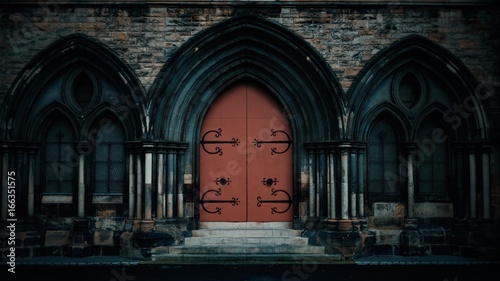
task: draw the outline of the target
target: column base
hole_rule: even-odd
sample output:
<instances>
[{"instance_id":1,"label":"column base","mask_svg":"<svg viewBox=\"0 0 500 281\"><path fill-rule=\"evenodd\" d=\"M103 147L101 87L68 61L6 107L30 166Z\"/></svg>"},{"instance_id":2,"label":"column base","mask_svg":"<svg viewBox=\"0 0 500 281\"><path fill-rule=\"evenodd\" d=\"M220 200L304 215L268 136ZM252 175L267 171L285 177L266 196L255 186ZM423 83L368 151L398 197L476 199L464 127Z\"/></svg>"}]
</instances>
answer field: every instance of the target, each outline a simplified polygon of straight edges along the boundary
<instances>
[{"instance_id":1,"label":"column base","mask_svg":"<svg viewBox=\"0 0 500 281\"><path fill-rule=\"evenodd\" d=\"M418 221L419 220L415 219L406 218L404 221L404 225L405 229L414 230L418 229Z\"/></svg>"},{"instance_id":2,"label":"column base","mask_svg":"<svg viewBox=\"0 0 500 281\"><path fill-rule=\"evenodd\" d=\"M151 219L143 219L140 223L140 231L143 232L150 232L154 231L155 223L155 221Z\"/></svg>"},{"instance_id":3,"label":"column base","mask_svg":"<svg viewBox=\"0 0 500 281\"><path fill-rule=\"evenodd\" d=\"M358 224L359 224L359 220L355 219L342 219L338 221L338 230L341 231L358 231L359 229L360 228L355 226Z\"/></svg>"}]
</instances>

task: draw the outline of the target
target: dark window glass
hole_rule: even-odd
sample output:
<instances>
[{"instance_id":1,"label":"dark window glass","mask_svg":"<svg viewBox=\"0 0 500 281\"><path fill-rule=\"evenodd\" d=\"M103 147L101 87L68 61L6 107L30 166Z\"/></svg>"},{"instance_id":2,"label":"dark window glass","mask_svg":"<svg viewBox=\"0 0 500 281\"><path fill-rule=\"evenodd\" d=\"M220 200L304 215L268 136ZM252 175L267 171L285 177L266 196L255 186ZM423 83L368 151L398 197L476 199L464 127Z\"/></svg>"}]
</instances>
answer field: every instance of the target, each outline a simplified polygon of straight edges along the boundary
<instances>
[{"instance_id":1,"label":"dark window glass","mask_svg":"<svg viewBox=\"0 0 500 281\"><path fill-rule=\"evenodd\" d=\"M448 146L447 142L439 142L433 141L432 134L435 129L440 132L444 132L440 126L433 122L426 122L419 132L418 138L418 142L421 143L422 148L417 150L415 160L418 170L418 187L419 195L427 196L440 195L446 195L447 191L447 187L448 167L447 163L448 155Z\"/></svg>"},{"instance_id":2,"label":"dark window glass","mask_svg":"<svg viewBox=\"0 0 500 281\"><path fill-rule=\"evenodd\" d=\"M116 123L109 119L104 119L101 124L97 129L95 142L94 165L94 182L95 186L94 191L96 193L118 193L122 194L124 186L125 170L124 134L121 128Z\"/></svg>"},{"instance_id":3,"label":"dark window glass","mask_svg":"<svg viewBox=\"0 0 500 281\"><path fill-rule=\"evenodd\" d=\"M394 129L385 119L381 119L372 126L368 141L368 189L369 195L378 196L394 196L399 194L399 184L400 178L398 172L398 159L399 143L397 135Z\"/></svg>"},{"instance_id":4,"label":"dark window glass","mask_svg":"<svg viewBox=\"0 0 500 281\"><path fill-rule=\"evenodd\" d=\"M94 86L92 81L88 74L82 71L76 77L73 83L73 91L74 97L80 107L84 109L89 105L92 99L94 92Z\"/></svg>"},{"instance_id":5,"label":"dark window glass","mask_svg":"<svg viewBox=\"0 0 500 281\"><path fill-rule=\"evenodd\" d=\"M48 131L45 142L45 185L44 193L71 193L75 182L76 170L77 166L76 164L73 146L74 142L74 135L69 124L61 120L59 120L52 125Z\"/></svg>"},{"instance_id":6,"label":"dark window glass","mask_svg":"<svg viewBox=\"0 0 500 281\"><path fill-rule=\"evenodd\" d=\"M401 102L407 109L411 109L412 107L416 105L419 99L421 90L420 84L417 78L413 73L409 72L403 77L400 83L399 88L399 93Z\"/></svg>"}]
</instances>

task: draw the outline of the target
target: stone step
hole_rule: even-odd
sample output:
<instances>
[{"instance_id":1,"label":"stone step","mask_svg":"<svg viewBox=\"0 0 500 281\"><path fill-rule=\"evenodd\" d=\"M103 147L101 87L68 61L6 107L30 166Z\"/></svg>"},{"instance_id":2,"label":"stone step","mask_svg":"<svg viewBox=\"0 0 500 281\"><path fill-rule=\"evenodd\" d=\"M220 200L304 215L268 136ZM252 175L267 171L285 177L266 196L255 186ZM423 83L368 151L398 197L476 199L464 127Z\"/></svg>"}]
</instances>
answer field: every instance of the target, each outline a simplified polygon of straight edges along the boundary
<instances>
[{"instance_id":1,"label":"stone step","mask_svg":"<svg viewBox=\"0 0 500 281\"><path fill-rule=\"evenodd\" d=\"M185 264L236 264L234 263L246 264L259 263L278 264L282 263L287 264L292 263L296 263L304 265L329 264L338 263L346 263L342 259L342 255L322 254L303 254L299 255L281 254L220 254L216 255L210 254L159 254L157 255L153 255L151 261L152 263Z\"/></svg>"},{"instance_id":2,"label":"stone step","mask_svg":"<svg viewBox=\"0 0 500 281\"><path fill-rule=\"evenodd\" d=\"M192 236L195 237L284 237L301 236L301 230L289 229L198 229L192 231Z\"/></svg>"},{"instance_id":3,"label":"stone step","mask_svg":"<svg viewBox=\"0 0 500 281\"><path fill-rule=\"evenodd\" d=\"M264 245L255 245L242 244L238 245L194 245L174 246L169 248L169 255L184 254L220 255L221 254L324 254L324 247L320 246L298 245L274 245L270 244Z\"/></svg>"},{"instance_id":4,"label":"stone step","mask_svg":"<svg viewBox=\"0 0 500 281\"><path fill-rule=\"evenodd\" d=\"M302 237L256 237L252 236L248 237L242 237L230 236L226 237L220 236L214 236L212 237L189 237L185 238L185 245L245 245L249 244L254 245L308 245L308 238Z\"/></svg>"},{"instance_id":5,"label":"stone step","mask_svg":"<svg viewBox=\"0 0 500 281\"><path fill-rule=\"evenodd\" d=\"M268 259L287 260L302 260L306 257L311 256L322 256L336 259L329 255L325 255L325 248L322 246L316 246L308 245L308 238L301 236L301 230L278 228L259 228L255 229L241 228L209 228L193 230L191 237L186 237L183 245L172 246L168 247L168 253L158 253L152 255L152 261L181 261L186 258L193 261L205 261L209 262L215 259L220 261L221 256L227 257L231 262L239 259L243 261L264 261ZM258 259L263 256L267 258L264 259Z\"/></svg>"},{"instance_id":6,"label":"stone step","mask_svg":"<svg viewBox=\"0 0 500 281\"><path fill-rule=\"evenodd\" d=\"M291 229L293 226L293 222L199 222L199 229Z\"/></svg>"}]
</instances>

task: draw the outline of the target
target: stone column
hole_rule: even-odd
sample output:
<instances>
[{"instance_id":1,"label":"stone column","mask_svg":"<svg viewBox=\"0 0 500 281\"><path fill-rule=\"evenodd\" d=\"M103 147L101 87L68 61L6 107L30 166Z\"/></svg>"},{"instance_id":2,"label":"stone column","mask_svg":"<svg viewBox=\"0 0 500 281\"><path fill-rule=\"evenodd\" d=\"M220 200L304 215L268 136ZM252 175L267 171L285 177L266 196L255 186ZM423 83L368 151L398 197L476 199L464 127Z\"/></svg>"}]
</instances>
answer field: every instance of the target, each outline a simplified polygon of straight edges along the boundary
<instances>
[{"instance_id":1,"label":"stone column","mask_svg":"<svg viewBox=\"0 0 500 281\"><path fill-rule=\"evenodd\" d=\"M166 209L165 202L164 181L164 151L160 150L159 149L157 156L157 203L156 201L157 205L156 217L159 218L163 218L165 214L165 207Z\"/></svg>"},{"instance_id":2,"label":"stone column","mask_svg":"<svg viewBox=\"0 0 500 281\"><path fill-rule=\"evenodd\" d=\"M490 187L490 154L488 146L483 148L482 157L482 174L483 202L483 218L485 219L489 219L491 218L490 209L490 194L491 196Z\"/></svg>"},{"instance_id":3,"label":"stone column","mask_svg":"<svg viewBox=\"0 0 500 281\"><path fill-rule=\"evenodd\" d=\"M134 154L130 152L129 157L129 207L128 205L129 213L129 218L133 218L134 217L135 203L136 198L135 197L135 187L136 187L135 183Z\"/></svg>"},{"instance_id":4,"label":"stone column","mask_svg":"<svg viewBox=\"0 0 500 281\"><path fill-rule=\"evenodd\" d=\"M148 220L152 219L152 188L153 168L152 170L153 162L153 157L152 146L148 145L145 148L145 158L144 163L145 164L144 171L144 219Z\"/></svg>"},{"instance_id":5,"label":"stone column","mask_svg":"<svg viewBox=\"0 0 500 281\"><path fill-rule=\"evenodd\" d=\"M340 185L341 191L340 197L341 203L341 213L340 215L341 219L349 219L349 189L348 191L349 183L348 177L349 173L349 145L345 144L340 146L339 145L341 156L341 187Z\"/></svg>"},{"instance_id":6,"label":"stone column","mask_svg":"<svg viewBox=\"0 0 500 281\"><path fill-rule=\"evenodd\" d=\"M85 217L85 185L84 178L85 168L84 170L85 162L85 155L81 153L79 155L79 162L78 183L78 217L82 218Z\"/></svg>"},{"instance_id":7,"label":"stone column","mask_svg":"<svg viewBox=\"0 0 500 281\"><path fill-rule=\"evenodd\" d=\"M9 157L8 150L9 148L7 144L2 144L2 174L0 177L2 180L2 194L1 198L7 198L8 192L8 183L7 179L9 170ZM3 202L0 205L2 209L1 210L1 217L2 221L7 219L8 205Z\"/></svg>"},{"instance_id":8,"label":"stone column","mask_svg":"<svg viewBox=\"0 0 500 281\"><path fill-rule=\"evenodd\" d=\"M476 156L475 152L470 152L469 155L469 174L470 182L469 180L470 186L470 218L474 219L477 218L477 197L476 176Z\"/></svg>"},{"instance_id":9,"label":"stone column","mask_svg":"<svg viewBox=\"0 0 500 281\"><path fill-rule=\"evenodd\" d=\"M357 162L357 148L352 147L350 152L349 173L350 177L349 194L349 206L350 208L349 213L351 218L355 218L358 216L357 211L357 202L358 182L358 178L357 173L358 175Z\"/></svg>"},{"instance_id":10,"label":"stone column","mask_svg":"<svg viewBox=\"0 0 500 281\"><path fill-rule=\"evenodd\" d=\"M358 177L358 205L357 203L358 209L358 216L360 217L364 217L364 196L365 174L365 147L360 147L358 150L358 161L357 165Z\"/></svg>"},{"instance_id":11,"label":"stone column","mask_svg":"<svg viewBox=\"0 0 500 281\"><path fill-rule=\"evenodd\" d=\"M465 175L465 165L464 148L460 146L455 147L456 155L456 162L455 173L457 176L456 180L457 186L457 207L455 208L458 212L454 216L461 218L465 217L466 212L465 212L467 204L466 202L465 185L464 187Z\"/></svg>"},{"instance_id":12,"label":"stone column","mask_svg":"<svg viewBox=\"0 0 500 281\"><path fill-rule=\"evenodd\" d=\"M328 155L328 176L327 181L328 189L327 187L328 192L329 204L328 203L329 210L328 214L329 218L334 219L337 217L336 207L336 195L335 172L335 167L336 169L335 161L335 157L334 150L330 148Z\"/></svg>"},{"instance_id":13,"label":"stone column","mask_svg":"<svg viewBox=\"0 0 500 281\"><path fill-rule=\"evenodd\" d=\"M166 199L167 203L167 215L166 213L167 218L173 218L174 216L174 198L175 178L176 174L175 155L175 150L171 149L170 148L167 152L167 195Z\"/></svg>"},{"instance_id":14,"label":"stone column","mask_svg":"<svg viewBox=\"0 0 500 281\"><path fill-rule=\"evenodd\" d=\"M141 220L142 216L142 167L142 163L141 159L142 157L141 153L137 153L136 158L136 175L137 179L136 190L136 218Z\"/></svg>"},{"instance_id":15,"label":"stone column","mask_svg":"<svg viewBox=\"0 0 500 281\"><path fill-rule=\"evenodd\" d=\"M184 151L179 149L177 151L177 162L176 164L178 165L177 174L177 216L181 218L182 217L184 217L184 183L183 179L184 175L183 163L184 157Z\"/></svg>"},{"instance_id":16,"label":"stone column","mask_svg":"<svg viewBox=\"0 0 500 281\"><path fill-rule=\"evenodd\" d=\"M28 203L27 214L28 218L33 218L34 216L34 212L35 184L35 150L33 149L29 149L28 160L28 166L29 164L28 171Z\"/></svg>"},{"instance_id":17,"label":"stone column","mask_svg":"<svg viewBox=\"0 0 500 281\"><path fill-rule=\"evenodd\" d=\"M408 199L408 206L407 217L411 220L414 216L414 201L415 193L414 189L415 187L414 178L413 151L409 151L407 155L407 183L408 195L407 193Z\"/></svg>"},{"instance_id":18,"label":"stone column","mask_svg":"<svg viewBox=\"0 0 500 281\"><path fill-rule=\"evenodd\" d=\"M311 151L309 155L309 208L309 217L316 217L316 189L315 180L316 180L315 173L315 156L313 151Z\"/></svg>"},{"instance_id":19,"label":"stone column","mask_svg":"<svg viewBox=\"0 0 500 281\"><path fill-rule=\"evenodd\" d=\"M317 208L316 215L319 217L324 217L328 216L328 200L326 186L326 172L327 168L325 151L324 147L320 147L319 151L317 152L316 177L317 175L316 186L316 202Z\"/></svg>"}]
</instances>

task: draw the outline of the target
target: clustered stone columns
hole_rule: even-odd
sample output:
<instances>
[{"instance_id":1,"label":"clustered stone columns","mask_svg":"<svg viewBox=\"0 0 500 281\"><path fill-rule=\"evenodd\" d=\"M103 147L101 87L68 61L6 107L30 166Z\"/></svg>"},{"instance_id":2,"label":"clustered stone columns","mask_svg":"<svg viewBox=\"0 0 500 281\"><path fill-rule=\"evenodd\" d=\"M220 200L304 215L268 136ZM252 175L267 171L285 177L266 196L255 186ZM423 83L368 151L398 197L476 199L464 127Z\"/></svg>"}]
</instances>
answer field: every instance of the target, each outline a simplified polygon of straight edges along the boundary
<instances>
[{"instance_id":1,"label":"clustered stone columns","mask_svg":"<svg viewBox=\"0 0 500 281\"><path fill-rule=\"evenodd\" d=\"M309 176L308 218L316 218L325 219L327 223L338 225L338 230L351 230L353 223L358 223L364 216L365 157L366 147L365 143L353 142L319 142L305 144L309 154L308 170Z\"/></svg>"},{"instance_id":2,"label":"clustered stone columns","mask_svg":"<svg viewBox=\"0 0 500 281\"><path fill-rule=\"evenodd\" d=\"M8 220L8 207L7 200L9 192L8 180L8 175L11 171L15 172L15 208L16 218L25 218L29 220L34 218L35 206L35 184L36 154L39 148L39 144L30 142L4 141L0 143L0 155L1 187L2 194L0 197L5 199L5 202L0 203L1 209L1 220Z\"/></svg>"},{"instance_id":3,"label":"clustered stone columns","mask_svg":"<svg viewBox=\"0 0 500 281\"><path fill-rule=\"evenodd\" d=\"M176 142L172 142L151 141L149 142L138 142L128 143L129 175L129 219L135 219L143 222L144 226L141 230L146 230L154 225L153 219L167 219L180 218L184 217L183 162L184 154L187 144Z\"/></svg>"},{"instance_id":4,"label":"clustered stone columns","mask_svg":"<svg viewBox=\"0 0 500 281\"><path fill-rule=\"evenodd\" d=\"M468 161L469 189L469 202L464 202L466 206L469 205L467 218L474 219L479 219L477 218L487 219L491 219L491 203L490 199L491 193L490 188L490 161L491 147L486 143L477 143L473 145L469 144L466 146L461 146L462 154L465 155L465 159L458 164L462 165L457 168L460 170L466 170Z\"/></svg>"}]
</instances>

